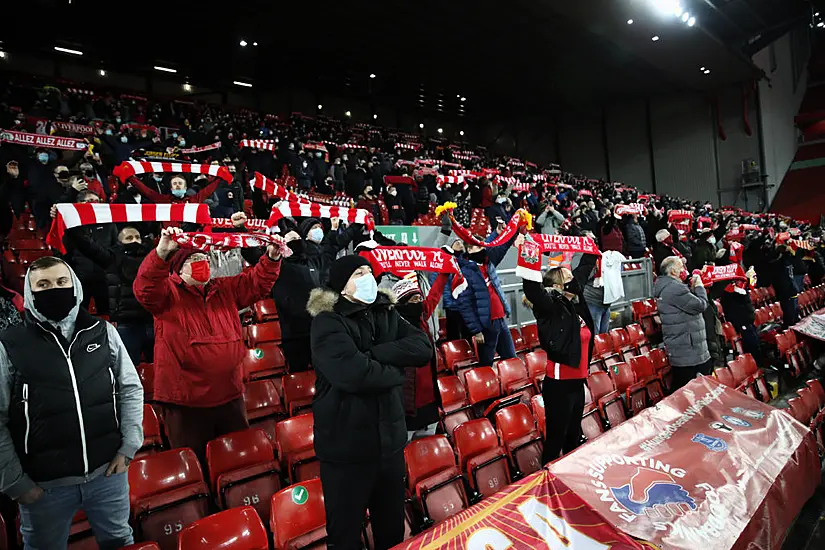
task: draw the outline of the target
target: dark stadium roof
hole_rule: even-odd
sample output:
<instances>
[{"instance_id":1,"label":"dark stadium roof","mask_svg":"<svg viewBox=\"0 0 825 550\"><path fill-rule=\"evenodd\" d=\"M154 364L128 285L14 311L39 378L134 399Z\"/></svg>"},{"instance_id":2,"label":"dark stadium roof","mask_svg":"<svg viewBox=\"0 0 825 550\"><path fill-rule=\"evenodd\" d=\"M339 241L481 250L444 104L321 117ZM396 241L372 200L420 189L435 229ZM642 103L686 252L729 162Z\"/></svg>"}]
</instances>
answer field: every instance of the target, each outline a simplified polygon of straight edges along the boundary
<instances>
[{"instance_id":1,"label":"dark stadium roof","mask_svg":"<svg viewBox=\"0 0 825 550\"><path fill-rule=\"evenodd\" d=\"M762 76L748 57L801 21L810 21L812 9L804 0L680 0L698 19L692 29L675 19L658 17L650 6L651 0L481 0L398 0L342 2L274 2L270 0L237 0L230 2L103 2L96 0L64 0L60 2L17 2L14 9L33 13L16 16L18 23L6 30L4 48L35 49L52 56L55 43L73 45L84 51L82 61L114 68L151 72L154 64L170 64L193 81L215 88L230 87L233 80L249 80L259 89L290 87L363 98L372 93L377 102L415 109L423 92L426 108L436 110L440 98L446 115L457 113L463 95L468 116L484 112L547 112L568 106L686 89L704 91Z\"/></svg>"}]
</instances>

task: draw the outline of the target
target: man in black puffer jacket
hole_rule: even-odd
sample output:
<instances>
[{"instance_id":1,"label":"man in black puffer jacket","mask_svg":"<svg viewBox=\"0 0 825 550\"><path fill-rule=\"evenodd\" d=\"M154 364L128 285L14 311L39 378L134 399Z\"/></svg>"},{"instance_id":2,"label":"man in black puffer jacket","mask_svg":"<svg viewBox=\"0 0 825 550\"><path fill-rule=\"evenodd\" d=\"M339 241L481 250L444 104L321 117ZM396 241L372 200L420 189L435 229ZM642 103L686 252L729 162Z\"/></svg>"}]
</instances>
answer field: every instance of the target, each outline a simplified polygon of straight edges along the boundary
<instances>
[{"instance_id":1,"label":"man in black puffer jacket","mask_svg":"<svg viewBox=\"0 0 825 550\"><path fill-rule=\"evenodd\" d=\"M327 543L332 549L361 549L360 533L368 508L376 547L384 550L402 542L404 529L404 449L407 439L402 387L405 380L405 368L427 367L433 350L428 336L404 320L395 309L392 298L379 292L367 260L359 256L343 256L330 268L329 289L314 289L306 306L313 319L311 331L312 360L317 376L315 397L313 401L315 451L321 462L321 473L326 510Z\"/></svg>"}]
</instances>

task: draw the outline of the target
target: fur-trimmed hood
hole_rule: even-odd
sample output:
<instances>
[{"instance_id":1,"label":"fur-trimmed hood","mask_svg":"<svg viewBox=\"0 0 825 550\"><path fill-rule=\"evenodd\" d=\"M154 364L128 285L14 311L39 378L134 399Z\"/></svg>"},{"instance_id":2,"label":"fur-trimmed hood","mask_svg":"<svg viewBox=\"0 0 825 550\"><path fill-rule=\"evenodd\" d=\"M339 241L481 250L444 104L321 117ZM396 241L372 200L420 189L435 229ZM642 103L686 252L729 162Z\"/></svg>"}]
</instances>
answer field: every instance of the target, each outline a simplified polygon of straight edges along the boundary
<instances>
[{"instance_id":1,"label":"fur-trimmed hood","mask_svg":"<svg viewBox=\"0 0 825 550\"><path fill-rule=\"evenodd\" d=\"M341 298L341 295L327 288L316 288L311 291L306 308L311 317L315 317L322 313L335 311L335 307ZM383 305L394 306L397 301L397 297L391 290L384 288L378 288L378 295L375 302L369 306L363 307L371 307L377 305ZM352 304L357 307L360 304Z\"/></svg>"}]
</instances>

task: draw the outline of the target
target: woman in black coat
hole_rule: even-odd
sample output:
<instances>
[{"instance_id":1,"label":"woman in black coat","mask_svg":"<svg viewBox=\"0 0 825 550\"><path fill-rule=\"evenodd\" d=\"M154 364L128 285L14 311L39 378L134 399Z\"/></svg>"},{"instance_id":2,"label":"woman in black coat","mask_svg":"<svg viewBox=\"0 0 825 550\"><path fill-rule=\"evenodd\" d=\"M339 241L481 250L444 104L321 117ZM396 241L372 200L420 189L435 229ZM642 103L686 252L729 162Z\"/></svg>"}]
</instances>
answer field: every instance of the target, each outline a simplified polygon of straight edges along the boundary
<instances>
[{"instance_id":1,"label":"woman in black coat","mask_svg":"<svg viewBox=\"0 0 825 550\"><path fill-rule=\"evenodd\" d=\"M546 464L558 458L561 452L569 453L582 443L581 423L585 401L584 388L592 355L594 327L593 321L583 296L580 282L567 267L557 267L546 272L541 283L527 279L523 280L524 295L530 303L537 322L541 347L547 354L546 375L542 384L542 395L545 407L546 423L546 436L542 461ZM577 271L590 273L587 268Z\"/></svg>"},{"instance_id":2,"label":"woman in black coat","mask_svg":"<svg viewBox=\"0 0 825 550\"><path fill-rule=\"evenodd\" d=\"M379 292L367 260L359 256L343 256L330 267L328 289L313 289L306 307L313 319L311 329L312 362L316 372L316 394L313 402L315 451L321 462L321 477L325 500L328 542L331 547L344 549L361 548L360 536L365 513L369 509L376 548L389 548L403 541L404 523L404 464L403 451L407 438L402 387L406 368L426 367L433 352L429 338L419 329L411 325L399 315L390 296Z\"/></svg>"}]
</instances>

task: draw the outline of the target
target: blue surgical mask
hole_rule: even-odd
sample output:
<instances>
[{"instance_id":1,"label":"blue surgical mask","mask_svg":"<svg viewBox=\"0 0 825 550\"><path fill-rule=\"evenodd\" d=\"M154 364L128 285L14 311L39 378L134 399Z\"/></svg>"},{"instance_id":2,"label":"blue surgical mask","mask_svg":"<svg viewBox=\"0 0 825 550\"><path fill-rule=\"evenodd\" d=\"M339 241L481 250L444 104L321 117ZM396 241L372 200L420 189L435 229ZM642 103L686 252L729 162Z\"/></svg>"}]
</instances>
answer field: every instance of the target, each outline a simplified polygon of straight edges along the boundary
<instances>
[{"instance_id":1,"label":"blue surgical mask","mask_svg":"<svg viewBox=\"0 0 825 550\"><path fill-rule=\"evenodd\" d=\"M184 147L186 145L186 141L182 139L179 142L179 146L182 147Z\"/></svg>"},{"instance_id":2,"label":"blue surgical mask","mask_svg":"<svg viewBox=\"0 0 825 550\"><path fill-rule=\"evenodd\" d=\"M154 174L153 177L156 182L161 182L163 178L163 176L158 174Z\"/></svg>"},{"instance_id":3,"label":"blue surgical mask","mask_svg":"<svg viewBox=\"0 0 825 550\"><path fill-rule=\"evenodd\" d=\"M39 153L38 155L38 159L41 163L45 164L49 161L49 157L48 153Z\"/></svg>"},{"instance_id":4,"label":"blue surgical mask","mask_svg":"<svg viewBox=\"0 0 825 550\"><path fill-rule=\"evenodd\" d=\"M175 139L179 136L178 135L177 133L172 133L172 138Z\"/></svg>"},{"instance_id":5,"label":"blue surgical mask","mask_svg":"<svg viewBox=\"0 0 825 550\"><path fill-rule=\"evenodd\" d=\"M376 279L370 274L366 274L355 280L356 289L353 295L353 298L365 304L371 304L375 301L378 289Z\"/></svg>"},{"instance_id":6,"label":"blue surgical mask","mask_svg":"<svg viewBox=\"0 0 825 550\"><path fill-rule=\"evenodd\" d=\"M120 140L122 144L123 143L127 143L128 139L127 136L121 136Z\"/></svg>"},{"instance_id":7,"label":"blue surgical mask","mask_svg":"<svg viewBox=\"0 0 825 550\"><path fill-rule=\"evenodd\" d=\"M186 189L173 189L172 192L173 196L177 198L182 198L184 197L186 193Z\"/></svg>"},{"instance_id":8,"label":"blue surgical mask","mask_svg":"<svg viewBox=\"0 0 825 550\"><path fill-rule=\"evenodd\" d=\"M111 129L106 129L105 132L105 134L110 136L114 134L113 133Z\"/></svg>"},{"instance_id":9,"label":"blue surgical mask","mask_svg":"<svg viewBox=\"0 0 825 550\"><path fill-rule=\"evenodd\" d=\"M319 242L323 240L323 230L317 227L310 230L308 234L308 239L315 242Z\"/></svg>"},{"instance_id":10,"label":"blue surgical mask","mask_svg":"<svg viewBox=\"0 0 825 550\"><path fill-rule=\"evenodd\" d=\"M122 119L119 117L117 117L116 120L117 123L121 123Z\"/></svg>"}]
</instances>

